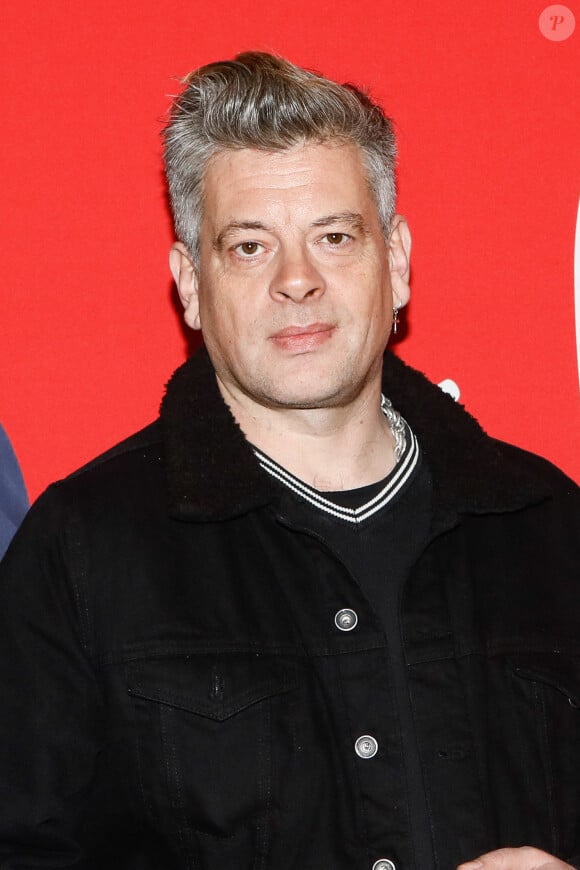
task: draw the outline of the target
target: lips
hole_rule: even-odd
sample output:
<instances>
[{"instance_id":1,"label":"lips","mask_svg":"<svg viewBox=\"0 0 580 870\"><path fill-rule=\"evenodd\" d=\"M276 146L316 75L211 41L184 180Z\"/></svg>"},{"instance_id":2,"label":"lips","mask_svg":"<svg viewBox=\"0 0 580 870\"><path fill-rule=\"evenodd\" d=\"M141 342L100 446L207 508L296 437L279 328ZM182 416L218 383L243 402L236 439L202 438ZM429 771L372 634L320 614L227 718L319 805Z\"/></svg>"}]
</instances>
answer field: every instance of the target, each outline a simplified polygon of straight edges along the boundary
<instances>
[{"instance_id":1,"label":"lips","mask_svg":"<svg viewBox=\"0 0 580 870\"><path fill-rule=\"evenodd\" d=\"M329 340L334 330L334 325L327 323L314 323L304 326L292 325L285 328L272 335L271 339L279 348L299 352L304 352L315 349Z\"/></svg>"}]
</instances>

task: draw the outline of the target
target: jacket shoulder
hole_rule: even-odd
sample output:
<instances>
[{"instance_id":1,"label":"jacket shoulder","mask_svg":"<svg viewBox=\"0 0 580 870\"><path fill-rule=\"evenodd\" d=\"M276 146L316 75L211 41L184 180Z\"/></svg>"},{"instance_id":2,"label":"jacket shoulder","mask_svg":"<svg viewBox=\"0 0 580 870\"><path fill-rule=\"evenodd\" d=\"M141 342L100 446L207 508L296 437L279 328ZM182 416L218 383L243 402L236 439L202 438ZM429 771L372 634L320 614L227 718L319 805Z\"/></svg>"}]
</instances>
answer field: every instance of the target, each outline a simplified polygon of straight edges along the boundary
<instances>
[{"instance_id":1,"label":"jacket shoulder","mask_svg":"<svg viewBox=\"0 0 580 870\"><path fill-rule=\"evenodd\" d=\"M123 505L133 505L133 510L150 502L160 491L164 454L159 421L155 421L107 450L67 476L52 483L37 502L45 504L57 502L75 511L79 510L93 516L105 516L108 510L121 509Z\"/></svg>"},{"instance_id":2,"label":"jacket shoulder","mask_svg":"<svg viewBox=\"0 0 580 870\"><path fill-rule=\"evenodd\" d=\"M496 439L490 439L496 444L498 449L509 464L518 468L523 478L534 480L549 494L553 497L561 496L571 499L574 504L578 505L580 501L580 488L576 482L569 477L558 467L542 456L509 443Z\"/></svg>"},{"instance_id":3,"label":"jacket shoulder","mask_svg":"<svg viewBox=\"0 0 580 870\"><path fill-rule=\"evenodd\" d=\"M64 483L86 475L91 476L100 470L104 470L109 464L117 467L124 462L129 462L137 456L146 456L152 451L160 450L162 441L159 420L157 420L129 436L97 456L57 483Z\"/></svg>"}]
</instances>

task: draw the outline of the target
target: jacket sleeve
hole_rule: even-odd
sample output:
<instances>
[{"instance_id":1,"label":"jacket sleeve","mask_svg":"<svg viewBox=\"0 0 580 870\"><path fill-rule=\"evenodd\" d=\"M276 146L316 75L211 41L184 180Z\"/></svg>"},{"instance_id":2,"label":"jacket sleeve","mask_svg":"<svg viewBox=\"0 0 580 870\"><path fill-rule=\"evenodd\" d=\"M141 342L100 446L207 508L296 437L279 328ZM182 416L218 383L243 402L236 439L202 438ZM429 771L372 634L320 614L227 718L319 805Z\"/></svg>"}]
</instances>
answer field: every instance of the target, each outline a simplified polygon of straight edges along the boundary
<instances>
[{"instance_id":1,"label":"jacket sleeve","mask_svg":"<svg viewBox=\"0 0 580 870\"><path fill-rule=\"evenodd\" d=\"M50 488L29 513L0 565L0 695L3 710L0 719L0 870L19 868L62 868L76 865L81 856L74 834L83 811L84 797L91 783L99 738L100 703L97 682L83 643L75 591L69 571L71 542L57 487Z\"/></svg>"},{"instance_id":2,"label":"jacket sleeve","mask_svg":"<svg viewBox=\"0 0 580 870\"><path fill-rule=\"evenodd\" d=\"M5 551L18 526L25 515L28 508L28 500L24 482L16 456L4 430L0 424L0 560Z\"/></svg>"}]
</instances>

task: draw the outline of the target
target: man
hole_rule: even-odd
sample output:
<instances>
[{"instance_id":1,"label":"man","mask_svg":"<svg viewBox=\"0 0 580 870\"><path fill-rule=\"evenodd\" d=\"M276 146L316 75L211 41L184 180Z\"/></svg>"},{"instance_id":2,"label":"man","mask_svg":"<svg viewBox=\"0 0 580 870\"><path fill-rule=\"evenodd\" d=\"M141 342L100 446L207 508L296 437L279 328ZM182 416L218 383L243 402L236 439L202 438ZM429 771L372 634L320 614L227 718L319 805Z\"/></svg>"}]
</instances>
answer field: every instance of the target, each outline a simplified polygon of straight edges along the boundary
<instances>
[{"instance_id":1,"label":"man","mask_svg":"<svg viewBox=\"0 0 580 870\"><path fill-rule=\"evenodd\" d=\"M580 673L577 488L545 461L487 437L472 418L415 371L384 351L393 323L409 297L410 230L394 209L394 145L390 122L366 96L267 55L249 53L191 74L166 129L166 165L178 239L169 258L189 326L202 330L206 347L170 380L158 421L48 491L34 507L7 556L1 586L0 673L6 708L0 724L1 867L196 868L379 870L477 867L523 870L580 867Z\"/></svg>"}]
</instances>

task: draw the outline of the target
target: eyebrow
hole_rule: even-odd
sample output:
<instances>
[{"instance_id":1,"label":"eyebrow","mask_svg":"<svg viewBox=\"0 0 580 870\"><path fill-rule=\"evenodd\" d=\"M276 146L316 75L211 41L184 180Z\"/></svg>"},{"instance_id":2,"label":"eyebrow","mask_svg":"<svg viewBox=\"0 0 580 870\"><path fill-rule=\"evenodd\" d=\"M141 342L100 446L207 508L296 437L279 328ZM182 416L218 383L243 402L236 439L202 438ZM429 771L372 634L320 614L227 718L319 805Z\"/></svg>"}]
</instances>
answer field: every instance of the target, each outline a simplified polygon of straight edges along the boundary
<instances>
[{"instance_id":1,"label":"eyebrow","mask_svg":"<svg viewBox=\"0 0 580 870\"><path fill-rule=\"evenodd\" d=\"M233 221L224 226L215 239L213 245L215 250L221 250L224 242L227 237L237 230L261 230L269 232L273 231L269 226L259 221Z\"/></svg>"},{"instance_id":2,"label":"eyebrow","mask_svg":"<svg viewBox=\"0 0 580 870\"><path fill-rule=\"evenodd\" d=\"M364 233L367 233L367 226L361 213L345 212L340 212L323 216L315 220L311 225L313 227L322 227L339 223L343 224L345 223L358 230Z\"/></svg>"}]
</instances>

